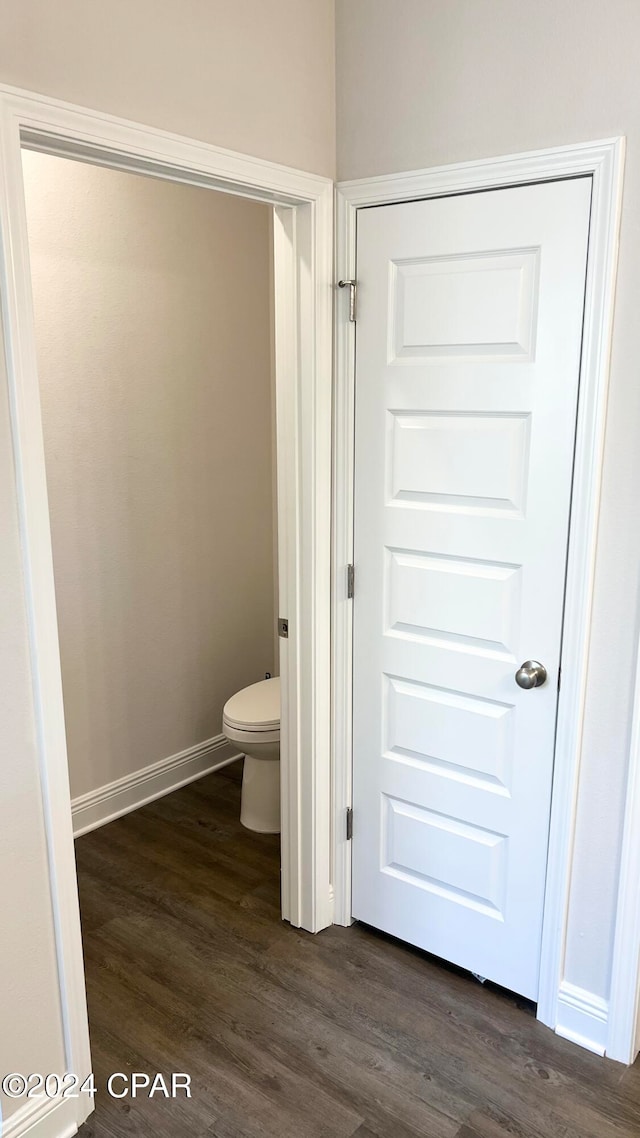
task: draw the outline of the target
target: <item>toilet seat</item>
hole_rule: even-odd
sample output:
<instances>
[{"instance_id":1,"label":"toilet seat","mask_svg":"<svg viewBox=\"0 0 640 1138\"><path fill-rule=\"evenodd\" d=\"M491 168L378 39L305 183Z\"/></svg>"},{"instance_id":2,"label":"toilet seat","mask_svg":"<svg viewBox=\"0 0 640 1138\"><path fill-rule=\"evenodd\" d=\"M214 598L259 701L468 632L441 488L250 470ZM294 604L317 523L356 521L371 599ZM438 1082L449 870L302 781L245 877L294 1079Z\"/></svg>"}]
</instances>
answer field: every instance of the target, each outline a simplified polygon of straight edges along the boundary
<instances>
[{"instance_id":1,"label":"toilet seat","mask_svg":"<svg viewBox=\"0 0 640 1138\"><path fill-rule=\"evenodd\" d=\"M239 742L277 742L280 737L280 680L278 676L254 684L238 692L228 700L223 709L223 721L224 733Z\"/></svg>"}]
</instances>

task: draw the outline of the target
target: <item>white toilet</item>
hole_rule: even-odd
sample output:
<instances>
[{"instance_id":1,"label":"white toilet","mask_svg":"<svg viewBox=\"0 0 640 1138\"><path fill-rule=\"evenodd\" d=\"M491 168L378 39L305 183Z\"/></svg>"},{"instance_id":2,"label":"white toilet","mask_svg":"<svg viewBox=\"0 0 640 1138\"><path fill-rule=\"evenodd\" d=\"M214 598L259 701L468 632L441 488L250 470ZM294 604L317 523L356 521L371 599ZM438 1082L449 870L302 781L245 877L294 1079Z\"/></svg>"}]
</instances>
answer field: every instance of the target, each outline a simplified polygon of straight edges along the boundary
<instances>
[{"instance_id":1,"label":"white toilet","mask_svg":"<svg viewBox=\"0 0 640 1138\"><path fill-rule=\"evenodd\" d=\"M223 732L227 739L238 747L245 754L241 801L241 823L250 830L262 833L280 833L280 678L274 677L254 684L238 692L228 700L223 709Z\"/></svg>"}]
</instances>

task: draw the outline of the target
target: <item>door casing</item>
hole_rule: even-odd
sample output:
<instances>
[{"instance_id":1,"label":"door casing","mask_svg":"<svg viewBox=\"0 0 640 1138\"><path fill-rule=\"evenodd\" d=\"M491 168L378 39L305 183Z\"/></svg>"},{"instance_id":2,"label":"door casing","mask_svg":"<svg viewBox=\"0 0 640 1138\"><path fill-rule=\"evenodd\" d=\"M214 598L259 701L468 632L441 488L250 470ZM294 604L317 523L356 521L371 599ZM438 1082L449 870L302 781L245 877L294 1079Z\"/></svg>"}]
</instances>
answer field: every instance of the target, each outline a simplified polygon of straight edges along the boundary
<instances>
[{"instance_id":1,"label":"door casing","mask_svg":"<svg viewBox=\"0 0 640 1138\"><path fill-rule=\"evenodd\" d=\"M230 193L274 206L275 358L276 379L279 615L288 619L288 639L279 642L284 710L281 721L282 849L282 917L312 933L332 923L330 753L331 330L332 321L333 185L330 180L10 87L0 86L0 289L30 645L33 697L57 959L66 1069L85 1079L91 1068L69 786L51 544L31 294L21 145L76 159ZM69 1126L82 1124L91 1109L90 1096L82 1095L53 1104ZM11 1118L16 1128L27 1126L29 1103Z\"/></svg>"},{"instance_id":2,"label":"door casing","mask_svg":"<svg viewBox=\"0 0 640 1138\"><path fill-rule=\"evenodd\" d=\"M564 981L564 962L588 660L597 532L624 163L624 138L608 140L338 184L336 192L337 277L355 279L357 210L374 206L587 175L593 179L578 413L562 651L562 684L559 701L540 968L538 1019L561 1034L603 1055L607 1049L607 1018L601 1007L588 1008L589 1036L582 1034L582 1020L575 1017L576 989ZM335 334L332 610L332 717L335 922L351 924L351 848L345 832L345 814L352 804L352 605L347 595L346 567L353 561L354 481L355 365L356 324L349 322L347 298L336 294Z\"/></svg>"}]
</instances>

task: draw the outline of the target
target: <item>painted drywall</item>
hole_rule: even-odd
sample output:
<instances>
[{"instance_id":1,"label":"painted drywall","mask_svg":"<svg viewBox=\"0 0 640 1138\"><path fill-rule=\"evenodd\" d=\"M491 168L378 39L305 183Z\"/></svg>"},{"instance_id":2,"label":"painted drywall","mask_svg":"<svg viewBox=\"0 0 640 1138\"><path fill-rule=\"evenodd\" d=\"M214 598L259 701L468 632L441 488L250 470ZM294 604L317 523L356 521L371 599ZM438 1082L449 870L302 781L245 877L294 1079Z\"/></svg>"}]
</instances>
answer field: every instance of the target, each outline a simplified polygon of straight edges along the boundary
<instances>
[{"instance_id":1,"label":"painted drywall","mask_svg":"<svg viewBox=\"0 0 640 1138\"><path fill-rule=\"evenodd\" d=\"M640 289L640 104L637 81L637 58L640 41L640 6L633 0L542 0L524 5L501 0L337 0L338 178L350 179L620 135L628 139L618 292L617 296L591 657L566 968L566 980L600 996L608 997L621 823L629 741L629 724L637 638L640 532L637 520L637 487L640 482L640 380L637 344L637 312Z\"/></svg>"},{"instance_id":2,"label":"painted drywall","mask_svg":"<svg viewBox=\"0 0 640 1138\"><path fill-rule=\"evenodd\" d=\"M270 295L270 208L223 194L24 151L23 162L71 787L74 799L221 733L223 703L236 691L274 671L273 537Z\"/></svg>"},{"instance_id":3,"label":"painted drywall","mask_svg":"<svg viewBox=\"0 0 640 1138\"><path fill-rule=\"evenodd\" d=\"M3 0L0 45L0 81L249 154L332 177L335 161L334 69L334 0L183 0L159 4L154 0L110 0L109 4L74 0Z\"/></svg>"}]
</instances>

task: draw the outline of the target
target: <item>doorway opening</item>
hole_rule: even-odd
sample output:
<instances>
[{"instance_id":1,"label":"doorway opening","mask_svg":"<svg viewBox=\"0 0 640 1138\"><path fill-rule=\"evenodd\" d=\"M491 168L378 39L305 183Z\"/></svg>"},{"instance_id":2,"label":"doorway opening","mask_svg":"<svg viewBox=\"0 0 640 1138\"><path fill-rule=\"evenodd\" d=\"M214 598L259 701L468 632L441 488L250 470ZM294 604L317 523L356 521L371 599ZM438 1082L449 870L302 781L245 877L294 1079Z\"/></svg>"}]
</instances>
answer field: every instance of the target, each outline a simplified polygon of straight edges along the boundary
<instances>
[{"instance_id":1,"label":"doorway opening","mask_svg":"<svg viewBox=\"0 0 640 1138\"><path fill-rule=\"evenodd\" d=\"M202 775L228 765L242 747L231 727L223 725L223 710L230 697L261 681L257 694L273 698L279 736L277 604L277 476L273 366L272 207L222 193L24 149L23 162L40 391L54 566L74 835L84 833ZM253 818L254 829L279 831L278 755L268 763L260 801L273 797L272 818ZM247 692L245 718L260 718Z\"/></svg>"},{"instance_id":2,"label":"doorway opening","mask_svg":"<svg viewBox=\"0 0 640 1138\"><path fill-rule=\"evenodd\" d=\"M260 888L272 921L280 914L279 665L277 551L277 472L273 316L273 206L224 193L26 149L22 155L41 409L51 531L71 802L77 863L89 1014L97 1085L108 1081L101 1060L123 1014L105 1020L105 973L95 962L107 930L135 932L125 954L135 989L148 971L141 943L166 940L178 912L182 926L208 912L224 924L219 898L232 891L241 904ZM149 1022L141 1002L138 1020L124 971L107 1004L129 1006L127 1042L142 1049ZM263 750L266 736L272 741L268 761L239 757L239 752ZM240 722L228 721L227 712L241 702ZM251 763L267 772L256 789ZM110 962L117 969L118 945L109 943ZM273 705L265 731L265 694ZM97 1096L98 1122L108 1100Z\"/></svg>"}]
</instances>

